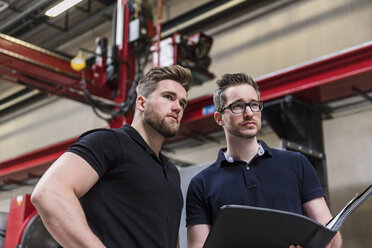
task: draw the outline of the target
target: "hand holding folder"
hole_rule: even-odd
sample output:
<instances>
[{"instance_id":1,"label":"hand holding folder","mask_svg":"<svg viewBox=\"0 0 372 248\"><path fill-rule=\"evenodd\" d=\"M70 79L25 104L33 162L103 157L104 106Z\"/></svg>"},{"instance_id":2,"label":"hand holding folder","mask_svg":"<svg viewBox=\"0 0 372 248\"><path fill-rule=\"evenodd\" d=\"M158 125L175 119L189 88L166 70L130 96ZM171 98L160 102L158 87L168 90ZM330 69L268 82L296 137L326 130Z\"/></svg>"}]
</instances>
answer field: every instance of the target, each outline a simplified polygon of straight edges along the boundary
<instances>
[{"instance_id":1,"label":"hand holding folder","mask_svg":"<svg viewBox=\"0 0 372 248\"><path fill-rule=\"evenodd\" d=\"M358 196L354 198L325 226L305 216L289 212L264 208L236 205L227 205L223 206L211 231L203 248L275 248L288 247L293 244L299 244L306 248L320 248L324 247L329 243L339 230L344 222L353 212L357 208L372 194L372 184L365 191Z\"/></svg>"}]
</instances>

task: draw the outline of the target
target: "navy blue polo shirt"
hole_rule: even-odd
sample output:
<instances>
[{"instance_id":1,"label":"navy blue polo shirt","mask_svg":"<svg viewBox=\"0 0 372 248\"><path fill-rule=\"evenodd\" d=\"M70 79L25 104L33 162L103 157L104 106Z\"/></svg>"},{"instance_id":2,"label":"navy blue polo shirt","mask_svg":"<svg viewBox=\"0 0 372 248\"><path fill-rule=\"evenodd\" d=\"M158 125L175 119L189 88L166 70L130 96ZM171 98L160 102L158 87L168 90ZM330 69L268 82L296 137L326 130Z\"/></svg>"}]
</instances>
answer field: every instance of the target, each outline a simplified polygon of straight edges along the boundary
<instances>
[{"instance_id":1,"label":"navy blue polo shirt","mask_svg":"<svg viewBox=\"0 0 372 248\"><path fill-rule=\"evenodd\" d=\"M324 196L318 177L313 167L307 158L302 153L270 148L263 141L259 141L260 147L259 151L251 161L247 162L239 160L235 160L225 155L226 149L221 149L218 154L217 161L196 175L190 182L187 195L186 202L187 225L202 224L207 224L212 225L221 207L228 204L246 205L260 207L282 210L302 214L302 204L319 197Z\"/></svg>"},{"instance_id":2,"label":"navy blue polo shirt","mask_svg":"<svg viewBox=\"0 0 372 248\"><path fill-rule=\"evenodd\" d=\"M159 158L135 129L127 124L118 129L101 129L90 131L82 135L76 143L67 150L73 152L86 160L99 175L99 180L80 200L90 228L107 247L127 247L172 248L176 247L183 204L183 199L180 187L180 176L177 168L160 153Z\"/></svg>"}]
</instances>

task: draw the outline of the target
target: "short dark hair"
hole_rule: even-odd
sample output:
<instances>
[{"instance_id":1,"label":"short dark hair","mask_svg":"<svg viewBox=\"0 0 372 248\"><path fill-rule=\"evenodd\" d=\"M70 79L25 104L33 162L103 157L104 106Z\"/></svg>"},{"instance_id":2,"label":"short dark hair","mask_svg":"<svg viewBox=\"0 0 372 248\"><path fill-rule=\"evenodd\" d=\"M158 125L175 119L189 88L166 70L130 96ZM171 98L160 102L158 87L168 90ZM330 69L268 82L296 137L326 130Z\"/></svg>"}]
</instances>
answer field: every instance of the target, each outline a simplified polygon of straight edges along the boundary
<instances>
[{"instance_id":1,"label":"short dark hair","mask_svg":"<svg viewBox=\"0 0 372 248\"><path fill-rule=\"evenodd\" d=\"M190 70L179 65L171 65L173 66L155 67L151 68L146 74L139 82L137 89L137 94L142 96L147 97L158 88L158 83L163 80L170 79L168 80L173 80L181 84L185 89L187 93L192 83L192 75Z\"/></svg>"},{"instance_id":2,"label":"short dark hair","mask_svg":"<svg viewBox=\"0 0 372 248\"><path fill-rule=\"evenodd\" d=\"M224 91L228 88L234 86L245 84L247 84L253 87L257 94L258 98L258 100L260 99L260 95L259 88L256 82L248 75L244 73L237 73L235 74L224 74L221 79L217 80L217 83L216 81L218 87L215 91L213 97L214 104L216 109L216 111L221 112L224 106L226 98L224 94Z\"/></svg>"}]
</instances>

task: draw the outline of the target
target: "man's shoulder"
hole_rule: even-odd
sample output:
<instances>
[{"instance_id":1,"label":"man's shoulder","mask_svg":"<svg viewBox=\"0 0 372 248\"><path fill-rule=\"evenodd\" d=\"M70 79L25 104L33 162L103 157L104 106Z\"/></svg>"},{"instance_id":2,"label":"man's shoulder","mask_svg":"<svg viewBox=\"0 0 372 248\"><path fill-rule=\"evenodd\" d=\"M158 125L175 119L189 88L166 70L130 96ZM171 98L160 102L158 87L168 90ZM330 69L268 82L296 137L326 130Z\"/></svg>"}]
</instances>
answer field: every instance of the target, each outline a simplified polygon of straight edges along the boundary
<instances>
[{"instance_id":1,"label":"man's shoulder","mask_svg":"<svg viewBox=\"0 0 372 248\"><path fill-rule=\"evenodd\" d=\"M110 136L113 137L122 136L126 137L128 136L124 129L122 128L98 128L94 129L87 131L80 135L79 139L86 138L101 138L105 137L109 138Z\"/></svg>"},{"instance_id":2,"label":"man's shoulder","mask_svg":"<svg viewBox=\"0 0 372 248\"><path fill-rule=\"evenodd\" d=\"M301 156L303 156L302 153L295 151L287 150L279 148L275 148L269 147L268 148L271 154L275 159L275 157L290 158L295 158Z\"/></svg>"},{"instance_id":3,"label":"man's shoulder","mask_svg":"<svg viewBox=\"0 0 372 248\"><path fill-rule=\"evenodd\" d=\"M196 182L197 181L203 181L211 177L211 175L216 173L217 172L217 168L216 163L218 162L213 162L215 163L208 164L206 168L200 170L192 179L192 181Z\"/></svg>"},{"instance_id":4,"label":"man's shoulder","mask_svg":"<svg viewBox=\"0 0 372 248\"><path fill-rule=\"evenodd\" d=\"M270 152L271 158L268 162L276 164L280 164L282 167L284 166L288 168L290 167L294 168L310 166L311 165L308 159L303 153L296 151L287 150L278 148L270 148Z\"/></svg>"}]
</instances>

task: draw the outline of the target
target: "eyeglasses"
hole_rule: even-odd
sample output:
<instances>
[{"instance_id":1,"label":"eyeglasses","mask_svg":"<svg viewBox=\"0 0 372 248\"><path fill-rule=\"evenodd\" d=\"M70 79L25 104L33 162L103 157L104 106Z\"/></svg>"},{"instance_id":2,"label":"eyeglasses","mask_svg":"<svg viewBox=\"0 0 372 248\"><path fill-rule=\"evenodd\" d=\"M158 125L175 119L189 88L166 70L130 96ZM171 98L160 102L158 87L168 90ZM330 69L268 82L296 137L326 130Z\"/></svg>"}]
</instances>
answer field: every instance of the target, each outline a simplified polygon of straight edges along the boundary
<instances>
[{"instance_id":1,"label":"eyeglasses","mask_svg":"<svg viewBox=\"0 0 372 248\"><path fill-rule=\"evenodd\" d=\"M236 102L232 103L227 106L222 108L220 112L224 112L224 110L229 109L230 109L232 113L239 114L243 113L246 111L246 107L249 106L250 110L253 112L261 112L263 109L263 102L261 101L254 101L246 103L244 102Z\"/></svg>"}]
</instances>

